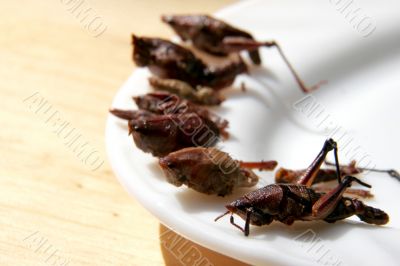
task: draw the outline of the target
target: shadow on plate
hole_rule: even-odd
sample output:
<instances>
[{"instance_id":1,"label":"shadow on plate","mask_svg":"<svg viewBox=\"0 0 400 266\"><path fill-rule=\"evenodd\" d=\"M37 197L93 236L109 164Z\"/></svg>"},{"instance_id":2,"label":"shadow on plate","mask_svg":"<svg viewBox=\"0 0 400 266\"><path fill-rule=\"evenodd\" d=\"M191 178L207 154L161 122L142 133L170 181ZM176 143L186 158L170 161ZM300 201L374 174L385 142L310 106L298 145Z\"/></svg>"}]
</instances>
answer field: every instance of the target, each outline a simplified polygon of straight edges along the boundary
<instances>
[{"instance_id":1,"label":"shadow on plate","mask_svg":"<svg viewBox=\"0 0 400 266\"><path fill-rule=\"evenodd\" d=\"M352 230L356 229L371 230L387 230L391 227L378 226L364 223L360 221L347 220L343 220L335 223L329 223L322 221L314 221L310 222L302 221L296 221L293 225L289 226L276 221L273 222L269 225L265 225L260 227L256 226L250 226L250 237L256 238L260 240L273 240L276 238L283 238L306 242L307 241L318 238L326 240L337 240ZM244 221L239 218L240 217L235 216L236 223L244 226ZM237 234L244 235L238 229ZM229 223L228 218L223 221Z\"/></svg>"}]
</instances>

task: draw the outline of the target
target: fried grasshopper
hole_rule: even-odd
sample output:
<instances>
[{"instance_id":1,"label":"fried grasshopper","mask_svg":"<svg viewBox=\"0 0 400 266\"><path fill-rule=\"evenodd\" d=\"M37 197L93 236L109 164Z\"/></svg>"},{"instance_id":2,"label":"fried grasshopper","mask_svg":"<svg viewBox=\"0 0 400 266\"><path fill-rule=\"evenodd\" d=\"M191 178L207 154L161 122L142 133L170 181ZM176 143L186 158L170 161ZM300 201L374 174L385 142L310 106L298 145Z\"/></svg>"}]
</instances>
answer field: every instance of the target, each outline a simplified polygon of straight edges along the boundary
<instances>
[{"instance_id":1,"label":"fried grasshopper","mask_svg":"<svg viewBox=\"0 0 400 266\"><path fill-rule=\"evenodd\" d=\"M238 228L243 232L245 236L248 236L250 231L250 224L258 226L267 225L276 220L288 225L292 224L297 220L308 221L321 220L331 223L344 219L354 215L358 216L361 221L371 224L382 225L386 224L389 220L388 214L381 210L367 205L358 199L343 196L344 192L355 182L367 187L371 186L352 176L345 176L342 180L339 167L336 142L329 138L324 144L323 148L316 158L307 169L299 180L297 184L272 184L253 191L226 205L228 211L216 218L217 220L226 215L231 213L230 220L231 224ZM318 172L328 152L334 150L338 184L335 188L326 193L319 193L310 187ZM234 222L233 213L238 215L245 220L244 229Z\"/></svg>"},{"instance_id":2,"label":"fried grasshopper","mask_svg":"<svg viewBox=\"0 0 400 266\"><path fill-rule=\"evenodd\" d=\"M166 156L159 159L159 163L165 174L168 182L177 186L185 185L201 193L208 194L215 194L219 196L223 196L231 194L234 189L238 187L251 187L257 184L259 177L250 169L272 170L277 166L277 161L246 162L235 160L228 154L215 148L191 147L170 153Z\"/></svg>"},{"instance_id":3,"label":"fried grasshopper","mask_svg":"<svg viewBox=\"0 0 400 266\"><path fill-rule=\"evenodd\" d=\"M139 110L132 110L110 109L111 114L128 121L129 132L133 137L136 146L145 152L149 152L155 156L164 156L172 152L186 147L199 146L209 147L214 145L222 137L228 137L226 130L228 122L215 114L199 106L193 104L174 95L163 93L151 93L133 98L139 108Z\"/></svg>"},{"instance_id":4,"label":"fried grasshopper","mask_svg":"<svg viewBox=\"0 0 400 266\"><path fill-rule=\"evenodd\" d=\"M237 75L247 72L247 66L239 55L238 60L231 60L220 66L210 66L194 55L194 53L184 47L169 41L159 38L139 37L132 34L133 54L133 61L140 67L148 67L151 72L156 76L160 78L177 79L185 82L189 84L193 87L199 86L208 87L218 90L231 85L234 81Z\"/></svg>"},{"instance_id":5,"label":"fried grasshopper","mask_svg":"<svg viewBox=\"0 0 400 266\"><path fill-rule=\"evenodd\" d=\"M178 80L174 79L162 79L155 77L150 77L149 80L150 85L156 90L169 92L170 93L175 94L182 98L190 101L196 104L205 105L219 105L224 99L219 92L212 89L208 87L198 86L194 88L189 84L183 81Z\"/></svg>"},{"instance_id":6,"label":"fried grasshopper","mask_svg":"<svg viewBox=\"0 0 400 266\"><path fill-rule=\"evenodd\" d=\"M199 49L215 55L223 56L242 51L247 51L254 64L261 65L261 60L258 49L262 47L275 47L291 72L302 91L306 93L316 89L327 81L323 81L311 87L306 86L293 67L284 53L280 45L275 41L268 41L260 42L255 40L251 34L243 30L237 28L223 21L207 15L165 15L161 17L165 23L169 24L184 42L190 40L193 45Z\"/></svg>"}]
</instances>

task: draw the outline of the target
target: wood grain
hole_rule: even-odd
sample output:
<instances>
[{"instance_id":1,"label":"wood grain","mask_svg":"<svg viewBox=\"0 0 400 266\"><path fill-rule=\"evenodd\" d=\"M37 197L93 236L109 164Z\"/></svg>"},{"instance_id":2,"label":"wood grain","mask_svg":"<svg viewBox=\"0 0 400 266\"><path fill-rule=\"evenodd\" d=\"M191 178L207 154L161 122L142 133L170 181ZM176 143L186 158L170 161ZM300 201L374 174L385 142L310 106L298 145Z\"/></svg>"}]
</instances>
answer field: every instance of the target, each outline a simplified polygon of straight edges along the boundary
<instances>
[{"instance_id":1,"label":"wood grain","mask_svg":"<svg viewBox=\"0 0 400 266\"><path fill-rule=\"evenodd\" d=\"M159 265L165 263L160 249L159 222L125 192L114 176L107 161L104 144L104 132L107 110L115 93L135 68L131 60L130 33L167 37L172 36L172 31L160 22L159 17L161 13L211 13L234 1L228 0L177 1L141 1L137 0L101 1L83 1L91 16L100 17L107 30L97 38L87 30L82 15L72 10L70 0L50 1L33 1L2 1L0 5L0 73L1 77L0 90L1 99L0 162L0 265ZM44 110L37 110L32 99L39 96L48 102L54 112L79 133L91 149L96 150L105 163L93 172L66 143L67 139L53 132L55 120L49 122Z\"/></svg>"}]
</instances>

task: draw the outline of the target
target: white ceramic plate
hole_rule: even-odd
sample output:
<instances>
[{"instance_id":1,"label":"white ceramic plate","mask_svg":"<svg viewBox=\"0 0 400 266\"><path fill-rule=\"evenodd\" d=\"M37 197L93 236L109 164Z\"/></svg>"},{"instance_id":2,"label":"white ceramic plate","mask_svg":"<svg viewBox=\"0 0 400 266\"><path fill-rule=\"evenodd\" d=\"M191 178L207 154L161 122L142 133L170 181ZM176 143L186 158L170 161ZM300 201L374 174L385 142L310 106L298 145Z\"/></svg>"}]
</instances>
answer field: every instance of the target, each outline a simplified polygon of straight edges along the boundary
<instances>
[{"instance_id":1,"label":"white ceramic plate","mask_svg":"<svg viewBox=\"0 0 400 266\"><path fill-rule=\"evenodd\" d=\"M309 85L325 78L330 82L309 97L302 94L274 49L262 50L263 68L252 68L252 76L240 76L235 84L245 81L248 89L245 94L238 89L227 91L227 101L215 110L230 121L231 139L219 144L220 148L230 153L234 158L245 160L277 159L281 167L304 168L313 160L327 137L333 137L339 141L340 159L344 163L356 158L362 164L384 168L400 166L398 137L400 133L399 113L400 87L400 19L398 15L399 5L396 1L368 1L352 2L345 10L340 3L349 1L250 1L240 2L219 12L217 16L250 31L259 39L275 39L279 41L293 64ZM128 135L125 122L109 116L106 131L107 150L112 167L123 186L140 202L164 224L186 237L206 247L248 263L259 265L368 265L397 265L400 258L400 216L397 203L400 190L400 183L384 174L369 173L364 179L373 186L374 199L366 203L387 211L391 218L390 223L382 227L371 226L360 222L355 218L333 224L321 222L296 222L292 227L276 223L261 228L251 227L251 235L247 237L229 224L228 216L215 223L214 218L224 211L224 205L245 192L241 190L228 197L205 196L184 187L177 188L166 182L155 158L137 149ZM134 108L131 97L150 90L146 77L150 76L146 69L137 69L117 93L112 105L121 108ZM365 17L376 29L365 38L371 28L361 27L356 22ZM259 187L273 181L272 173L262 172ZM346 17L347 12L359 9Z\"/></svg>"}]
</instances>

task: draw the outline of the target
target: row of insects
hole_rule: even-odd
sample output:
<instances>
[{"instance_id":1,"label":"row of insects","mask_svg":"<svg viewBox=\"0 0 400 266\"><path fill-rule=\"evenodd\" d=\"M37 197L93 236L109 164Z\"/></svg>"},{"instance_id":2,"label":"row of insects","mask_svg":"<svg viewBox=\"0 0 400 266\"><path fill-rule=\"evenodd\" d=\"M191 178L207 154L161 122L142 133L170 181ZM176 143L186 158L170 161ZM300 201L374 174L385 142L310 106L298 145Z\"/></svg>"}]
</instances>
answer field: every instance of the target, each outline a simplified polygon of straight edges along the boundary
<instances>
[{"instance_id":1,"label":"row of insects","mask_svg":"<svg viewBox=\"0 0 400 266\"><path fill-rule=\"evenodd\" d=\"M320 84L310 87L306 87L286 58L278 44L274 41L266 42L258 42L248 33L213 17L202 15L187 15L162 16L163 21L172 27L182 40L207 53L222 57L233 54L235 58L226 59L226 63L220 66L213 66L198 58L191 50L172 42L158 38L132 36L134 62L140 67L147 67L154 76L149 79L149 83L157 91L132 98L139 109L133 110L110 109L113 115L128 121L129 132L138 148L159 158L159 163L169 183L178 186L184 185L201 193L222 196L231 194L236 187L254 187L260 179L252 169L267 170L275 170L277 161L246 162L232 159L228 154L214 147L221 138L228 138L228 121L208 110L204 105L219 105L224 99L220 93L221 89L230 86L238 74L249 73L247 63L241 57L238 52L247 50L249 59L256 65L262 64L258 49L262 47L276 47L289 68L300 88L305 92L316 89ZM355 215L367 223L379 225L386 224L390 218L384 211L367 205L358 199L346 195L356 195L360 197L372 196L368 191L360 189L348 189L354 181L367 188L371 187L352 175L360 173L363 169L356 167L354 161L349 165L339 165L337 143L329 138L315 159L307 169L297 171L281 168L276 173L276 182L251 192L225 206L228 211L217 218L230 214L230 222L247 236L250 224L259 226L268 224L275 220L290 225L296 220L310 221L315 220L323 220L330 223ZM321 166L330 150L335 152L335 168L322 169ZM316 188L313 184L337 179L338 185L331 190ZM244 229L234 222L233 214L240 216L245 222Z\"/></svg>"}]
</instances>

